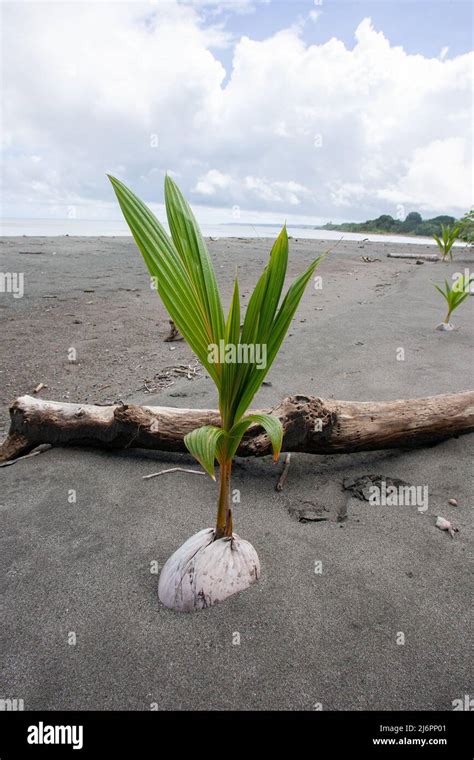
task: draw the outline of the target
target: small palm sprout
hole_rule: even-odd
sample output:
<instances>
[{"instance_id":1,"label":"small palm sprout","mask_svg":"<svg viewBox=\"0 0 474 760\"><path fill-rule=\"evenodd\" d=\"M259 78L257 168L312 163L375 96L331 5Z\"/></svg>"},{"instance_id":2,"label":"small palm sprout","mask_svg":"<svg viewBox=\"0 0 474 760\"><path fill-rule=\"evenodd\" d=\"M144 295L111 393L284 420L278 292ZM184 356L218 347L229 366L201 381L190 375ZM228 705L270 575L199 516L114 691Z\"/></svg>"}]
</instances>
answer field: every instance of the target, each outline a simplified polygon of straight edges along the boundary
<instances>
[{"instance_id":1,"label":"small palm sprout","mask_svg":"<svg viewBox=\"0 0 474 760\"><path fill-rule=\"evenodd\" d=\"M460 229L458 225L453 227L446 225L441 224L441 235L433 234L433 236L441 252L443 261L445 261L449 254L450 260L453 260L453 253L452 249L454 244L458 237Z\"/></svg>"},{"instance_id":2,"label":"small palm sprout","mask_svg":"<svg viewBox=\"0 0 474 760\"><path fill-rule=\"evenodd\" d=\"M470 284L474 279L474 275L469 276L461 275L454 283L452 288L446 278L445 283L445 288L443 289L439 286L435 284L434 286L447 302L448 306L448 311L444 321L437 326L436 330L449 331L455 329L450 321L451 313L470 295Z\"/></svg>"},{"instance_id":3,"label":"small palm sprout","mask_svg":"<svg viewBox=\"0 0 474 760\"><path fill-rule=\"evenodd\" d=\"M160 576L158 591L160 600L168 607L181 611L191 611L206 608L251 585L261 575L258 555L252 545L234 533L230 497L232 460L245 433L252 424L262 427L270 439L276 461L281 450L283 435L281 420L270 414L246 414L251 402L261 385L280 348L305 288L321 258L317 258L292 284L280 304L288 258L288 236L284 226L273 246L268 263L259 279L249 302L241 330L239 287L236 279L227 319L225 319L215 275L207 249L191 209L173 180L167 176L165 180L165 203L171 238L145 204L117 179L110 178L123 213L169 315L215 383L218 392L221 427L205 425L185 435L186 447L215 481L214 462L218 461L220 469L219 493L215 528L204 529L187 540L166 562Z\"/></svg>"}]
</instances>

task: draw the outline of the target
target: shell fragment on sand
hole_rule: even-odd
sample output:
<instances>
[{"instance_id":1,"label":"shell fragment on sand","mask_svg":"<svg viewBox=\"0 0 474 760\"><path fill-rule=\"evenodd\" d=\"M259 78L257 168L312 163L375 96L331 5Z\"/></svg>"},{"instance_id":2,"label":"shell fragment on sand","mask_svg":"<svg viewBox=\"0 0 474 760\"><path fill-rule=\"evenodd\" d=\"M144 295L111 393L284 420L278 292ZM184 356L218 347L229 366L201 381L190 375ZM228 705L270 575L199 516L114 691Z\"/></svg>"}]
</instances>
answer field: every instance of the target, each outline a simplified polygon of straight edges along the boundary
<instances>
[{"instance_id":1,"label":"shell fragment on sand","mask_svg":"<svg viewBox=\"0 0 474 760\"><path fill-rule=\"evenodd\" d=\"M247 588L257 581L260 575L260 564L256 551L252 545L235 534L230 538L222 538L214 541L214 530L208 527L189 538L166 562L161 573L158 586L158 595L160 600L166 607L183 612L191 612L207 608Z\"/></svg>"},{"instance_id":2,"label":"shell fragment on sand","mask_svg":"<svg viewBox=\"0 0 474 760\"><path fill-rule=\"evenodd\" d=\"M454 539L455 533L459 532L458 528L454 528L451 523L451 522L444 518L445 517L438 516L435 525L441 530L447 531L452 538Z\"/></svg>"}]
</instances>

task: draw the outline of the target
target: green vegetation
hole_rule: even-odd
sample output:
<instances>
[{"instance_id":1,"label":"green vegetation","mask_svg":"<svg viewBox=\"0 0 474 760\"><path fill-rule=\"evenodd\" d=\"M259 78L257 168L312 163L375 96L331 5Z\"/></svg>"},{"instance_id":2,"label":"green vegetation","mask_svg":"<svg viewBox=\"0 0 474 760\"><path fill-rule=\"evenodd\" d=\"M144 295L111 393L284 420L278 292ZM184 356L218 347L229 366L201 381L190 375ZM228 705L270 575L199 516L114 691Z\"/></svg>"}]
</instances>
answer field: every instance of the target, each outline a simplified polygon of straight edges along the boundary
<instances>
[{"instance_id":1,"label":"green vegetation","mask_svg":"<svg viewBox=\"0 0 474 760\"><path fill-rule=\"evenodd\" d=\"M459 240L467 243L470 245L474 245L474 209L469 210L471 211L466 212L462 218L459 223L459 232L458 236Z\"/></svg>"},{"instance_id":2,"label":"green vegetation","mask_svg":"<svg viewBox=\"0 0 474 760\"><path fill-rule=\"evenodd\" d=\"M388 233L392 234L425 236L429 237L435 234L441 234L441 226L457 226L459 223L454 217L445 215L438 216L424 221L418 212L410 212L403 221L386 214L380 216L376 219L358 223L345 223L337 225L329 223L320 228L322 229L361 233L376 233L381 234ZM474 238L474 229L473 212L470 212L470 233L472 238Z\"/></svg>"},{"instance_id":3,"label":"green vegetation","mask_svg":"<svg viewBox=\"0 0 474 760\"><path fill-rule=\"evenodd\" d=\"M453 259L453 253L452 248L458 237L459 227L453 227L449 225L441 225L441 235L433 234L433 236L442 254L443 261L449 256L452 261Z\"/></svg>"},{"instance_id":4,"label":"green vegetation","mask_svg":"<svg viewBox=\"0 0 474 760\"><path fill-rule=\"evenodd\" d=\"M236 279L228 315L225 321L220 295L208 251L190 207L171 177L165 179L165 202L171 238L145 204L117 179L110 177L124 216L155 283L159 295L174 322L215 383L218 392L221 427L205 426L192 431L185 438L186 447L214 479L214 460L220 464L220 489L214 538L232 537L232 516L230 506L230 483L232 460L245 433L252 424L260 425L269 436L276 460L281 449L283 433L280 420L271 414L244 415L263 381L278 352L307 284L322 257L318 257L307 270L296 278L280 303L288 259L288 238L285 226L273 246L267 266L260 277L249 302L241 331L239 287ZM235 356L243 354L238 348L262 346L265 362L236 361Z\"/></svg>"},{"instance_id":5,"label":"green vegetation","mask_svg":"<svg viewBox=\"0 0 474 760\"><path fill-rule=\"evenodd\" d=\"M455 309L459 307L462 302L470 295L470 284L474 279L474 275L469 276L461 275L451 287L447 279L445 281L445 285L444 289L435 284L434 286L443 297L448 305L448 311L443 323L438 327L441 329L452 329L450 322L451 315Z\"/></svg>"}]
</instances>

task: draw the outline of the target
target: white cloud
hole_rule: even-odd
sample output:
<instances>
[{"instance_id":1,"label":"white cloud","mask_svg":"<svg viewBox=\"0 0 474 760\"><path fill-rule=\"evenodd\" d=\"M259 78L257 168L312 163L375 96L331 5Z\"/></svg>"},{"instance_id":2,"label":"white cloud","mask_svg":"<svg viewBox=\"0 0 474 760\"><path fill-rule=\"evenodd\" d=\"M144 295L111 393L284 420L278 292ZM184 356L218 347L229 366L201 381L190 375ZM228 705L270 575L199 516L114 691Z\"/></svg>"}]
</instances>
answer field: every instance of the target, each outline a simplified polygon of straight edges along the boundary
<instances>
[{"instance_id":1,"label":"white cloud","mask_svg":"<svg viewBox=\"0 0 474 760\"><path fill-rule=\"evenodd\" d=\"M407 171L398 181L395 185L379 191L379 197L398 203L410 203L417 206L421 210L432 210L443 211L446 207L446 199L450 199L452 206L459 208L466 206L466 190L472 189L473 176L469 169L469 147L463 138L448 138L443 140L436 140L421 148L417 148L408 164Z\"/></svg>"},{"instance_id":2,"label":"white cloud","mask_svg":"<svg viewBox=\"0 0 474 760\"><path fill-rule=\"evenodd\" d=\"M362 184L353 182L343 183L336 182L329 186L330 196L335 207L352 207L359 204L363 200L367 193L367 192Z\"/></svg>"},{"instance_id":3,"label":"white cloud","mask_svg":"<svg viewBox=\"0 0 474 760\"><path fill-rule=\"evenodd\" d=\"M250 176L245 177L245 188L253 192L256 198L278 204L285 203L292 205L299 205L301 201L300 195L310 195L310 191L305 187L293 181L284 182L280 181L269 181L265 178Z\"/></svg>"},{"instance_id":4,"label":"white cloud","mask_svg":"<svg viewBox=\"0 0 474 760\"><path fill-rule=\"evenodd\" d=\"M227 189L231 185L232 181L231 177L217 170L212 169L202 176L197 183L195 190L198 193L202 195L214 195L218 189Z\"/></svg>"},{"instance_id":5,"label":"white cloud","mask_svg":"<svg viewBox=\"0 0 474 760\"><path fill-rule=\"evenodd\" d=\"M223 21L209 23L213 2L167 3L16 3L3 6L3 58L5 70L3 99L5 214L48 215L75 203L84 215L117 211L104 173L117 173L148 201L161 200L163 173L171 170L190 200L231 209L234 205L283 218L295 211L309 218L334 217L344 209L344 217L358 219L382 213L396 213L396 204L403 203L411 210L463 212L471 203L470 154L472 54L448 59L409 55L400 47L394 47L366 18L355 31L355 45L351 51L336 37L321 45L305 45L298 24L260 41L244 36L236 42L228 79L218 52L231 44L232 37ZM234 10L252 9L254 2L234 3Z\"/></svg>"},{"instance_id":6,"label":"white cloud","mask_svg":"<svg viewBox=\"0 0 474 760\"><path fill-rule=\"evenodd\" d=\"M284 182L278 181L270 181L265 178L248 175L244 178L243 185L245 192L249 191L248 197L274 203L278 207L283 203L287 203L293 206L300 205L302 195L308 197L312 194L309 189L293 181ZM200 177L194 189L195 192L203 196L214 196L217 192L225 190L239 195L240 182L233 179L230 175L224 174L218 170L212 169Z\"/></svg>"}]
</instances>

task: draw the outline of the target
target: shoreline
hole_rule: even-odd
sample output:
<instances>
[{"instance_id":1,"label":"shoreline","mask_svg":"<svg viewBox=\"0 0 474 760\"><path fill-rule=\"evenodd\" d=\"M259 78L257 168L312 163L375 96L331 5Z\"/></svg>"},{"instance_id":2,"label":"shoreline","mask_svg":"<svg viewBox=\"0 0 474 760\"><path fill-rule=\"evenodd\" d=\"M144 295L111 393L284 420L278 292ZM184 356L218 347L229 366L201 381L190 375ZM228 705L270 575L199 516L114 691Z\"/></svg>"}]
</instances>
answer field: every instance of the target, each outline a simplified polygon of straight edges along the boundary
<instances>
[{"instance_id":1,"label":"shoreline","mask_svg":"<svg viewBox=\"0 0 474 760\"><path fill-rule=\"evenodd\" d=\"M39 239L43 241L51 239L57 240L77 238L92 239L110 238L115 239L133 239L124 222L99 223L92 221L72 220L56 220L62 231L58 232L50 231L46 233L40 223L35 227L36 231L29 231L23 234L13 226L4 228L0 225L0 240L22 240ZM411 245L437 247L436 241L432 238L413 235L393 235L389 233L366 233L344 232L299 227L298 225L287 225L290 240L317 241L335 242L342 240L361 243L365 241L398 245ZM224 224L220 225L201 225L205 241L230 240L239 241L275 239L281 227L277 225L264 225L260 227L250 224L241 226L250 233L237 235L235 229L228 230L218 229L233 226ZM457 249L474 248L463 241L456 241L454 245ZM81 224L84 230L90 225L91 232L82 232L77 229L77 224ZM100 231L93 229L93 225L101 225L105 229L111 231ZM54 227L54 220L47 223ZM112 229L111 225L117 225L118 229Z\"/></svg>"}]
</instances>

